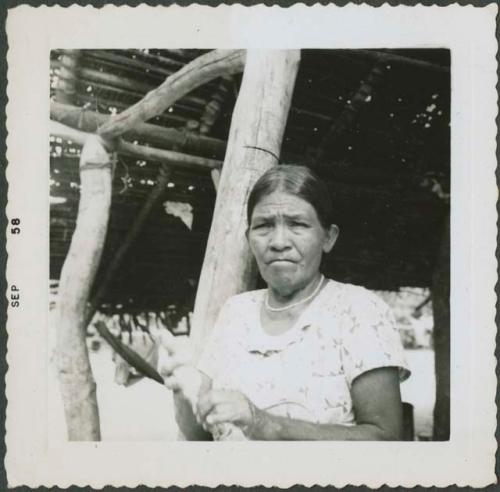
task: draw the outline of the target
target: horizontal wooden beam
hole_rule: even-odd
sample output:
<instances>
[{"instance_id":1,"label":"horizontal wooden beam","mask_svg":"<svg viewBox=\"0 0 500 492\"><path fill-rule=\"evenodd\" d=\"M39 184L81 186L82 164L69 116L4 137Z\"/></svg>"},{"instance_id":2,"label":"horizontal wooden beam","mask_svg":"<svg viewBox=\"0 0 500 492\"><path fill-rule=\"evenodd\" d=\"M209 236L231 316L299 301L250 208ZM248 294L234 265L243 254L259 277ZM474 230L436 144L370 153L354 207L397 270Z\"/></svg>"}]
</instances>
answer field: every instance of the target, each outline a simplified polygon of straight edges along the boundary
<instances>
[{"instance_id":1,"label":"horizontal wooden beam","mask_svg":"<svg viewBox=\"0 0 500 492\"><path fill-rule=\"evenodd\" d=\"M85 66L82 62L78 72L78 80L88 84L98 83L107 87L111 90L118 88L125 90L140 97L151 90L156 86L153 80L148 83L123 75L123 69L127 70L129 62L134 62L134 59L122 58L122 66L118 65L121 75L117 75L112 72L113 65L110 71L102 71ZM50 60L51 67L60 68L59 77L63 81L72 76L67 70L72 66L67 56L63 55L59 60ZM203 107L206 103L205 99L195 96L187 96L183 99L197 107ZM84 51L78 50L71 50L84 54L87 61L90 55ZM145 67L141 72L144 80L144 73ZM101 62L105 66L107 63L105 60Z\"/></svg>"},{"instance_id":2,"label":"horizontal wooden beam","mask_svg":"<svg viewBox=\"0 0 500 492\"><path fill-rule=\"evenodd\" d=\"M375 50L342 50L343 53L367 57L379 61L390 62L394 62L419 68L426 69L442 73L450 73L450 69L449 67L426 61L390 52Z\"/></svg>"},{"instance_id":3,"label":"horizontal wooden beam","mask_svg":"<svg viewBox=\"0 0 500 492\"><path fill-rule=\"evenodd\" d=\"M135 95L140 98L150 91L154 89L155 86L153 82L149 83L138 81L131 78L117 75L107 72L102 72L93 69L82 67L79 72L79 78L89 84L98 83L107 86L109 91L118 88L128 91L131 95ZM206 103L206 101L198 97L194 97L186 95L183 98L183 103L187 106L189 106L192 111L201 110Z\"/></svg>"},{"instance_id":4,"label":"horizontal wooden beam","mask_svg":"<svg viewBox=\"0 0 500 492\"><path fill-rule=\"evenodd\" d=\"M383 196L390 195L396 200L400 197L405 201L409 199L416 202L428 200L432 195L419 186L425 175L411 172L404 172L398 173L380 169L377 162L371 167L348 166L335 161L325 161L311 168L323 178L324 183L333 191L344 191L349 193L358 192L364 195L379 195ZM52 157L51 162L55 167L62 166L57 170L63 170L57 179L63 180L78 174L77 168L67 168L67 161L78 160L78 155L65 153L63 149L63 155ZM212 186L212 180L206 175L196 174L182 175L176 174L176 180L199 186ZM146 167L134 169L134 177L149 179L154 179L156 170ZM308 161L282 159L284 163L292 162L308 166ZM197 197L195 192L192 197ZM170 192L175 193L173 188Z\"/></svg>"},{"instance_id":5,"label":"horizontal wooden beam","mask_svg":"<svg viewBox=\"0 0 500 492\"><path fill-rule=\"evenodd\" d=\"M79 70L81 54L80 50L64 50L61 55L61 61L62 65L56 87L55 92L56 99L61 102L70 103L74 102L75 95L77 91L76 86L76 82L79 76Z\"/></svg>"},{"instance_id":6,"label":"horizontal wooden beam","mask_svg":"<svg viewBox=\"0 0 500 492\"><path fill-rule=\"evenodd\" d=\"M151 63L143 61L137 58L137 54L130 55L127 51L115 52L108 50L84 50L83 53L85 60L90 60L96 63L101 63L105 65L119 67L123 70L124 69L142 73L147 72L148 75L160 77L163 79L177 70L179 66L175 69L167 69Z\"/></svg>"},{"instance_id":7,"label":"horizontal wooden beam","mask_svg":"<svg viewBox=\"0 0 500 492\"><path fill-rule=\"evenodd\" d=\"M122 55L115 53L109 53L108 50L89 50L84 52L84 66L87 61L100 64L112 70L116 67L123 71L125 70L131 74L135 75L139 74L142 78L147 77L155 87L176 71L184 65L182 63L176 70L170 69L163 69L156 64L151 64L147 62L139 60L135 54L136 58L132 58L126 55ZM209 97L211 90L209 87L212 83L208 83L197 90L197 95L192 94L182 99L191 102L196 105L202 105L206 104L205 97Z\"/></svg>"},{"instance_id":8,"label":"horizontal wooden beam","mask_svg":"<svg viewBox=\"0 0 500 492\"><path fill-rule=\"evenodd\" d=\"M137 57L143 60L147 60L152 65L159 67L164 66L168 66L172 68L172 71L176 71L184 66L185 62L157 54L155 54L148 52L147 53L141 50L134 49L129 50Z\"/></svg>"},{"instance_id":9,"label":"horizontal wooden beam","mask_svg":"<svg viewBox=\"0 0 500 492\"><path fill-rule=\"evenodd\" d=\"M222 166L222 162L217 160L185 154L178 152L139 145L132 144L123 140L118 140L115 147L118 152L142 160L150 160L164 163L175 166L209 169L218 168ZM83 145L91 134L67 126L55 121L51 120L49 127L50 134L68 140L70 140L79 145Z\"/></svg>"},{"instance_id":10,"label":"horizontal wooden beam","mask_svg":"<svg viewBox=\"0 0 500 492\"><path fill-rule=\"evenodd\" d=\"M223 158L227 143L219 139L198 135L192 132L164 127L148 123L140 123L122 136L128 139L137 139L152 143L160 147L171 147L175 146L180 150L212 157ZM73 128L87 132L95 132L97 128L108 122L111 116L86 109L52 101L50 107L50 118Z\"/></svg>"}]
</instances>

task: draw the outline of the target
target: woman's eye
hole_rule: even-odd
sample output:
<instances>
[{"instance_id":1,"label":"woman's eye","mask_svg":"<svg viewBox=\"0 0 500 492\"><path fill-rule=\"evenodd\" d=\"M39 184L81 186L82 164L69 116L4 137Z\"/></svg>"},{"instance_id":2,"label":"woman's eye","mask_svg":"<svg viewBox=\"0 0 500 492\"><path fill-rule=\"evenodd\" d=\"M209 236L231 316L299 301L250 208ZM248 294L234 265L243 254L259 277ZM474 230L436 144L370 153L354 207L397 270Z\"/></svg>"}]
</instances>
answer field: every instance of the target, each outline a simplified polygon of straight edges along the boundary
<instances>
[{"instance_id":1,"label":"woman's eye","mask_svg":"<svg viewBox=\"0 0 500 492\"><path fill-rule=\"evenodd\" d=\"M261 230L270 227L270 224L266 223L260 223L262 224L257 224L253 226L253 229L256 230Z\"/></svg>"},{"instance_id":2,"label":"woman's eye","mask_svg":"<svg viewBox=\"0 0 500 492\"><path fill-rule=\"evenodd\" d=\"M295 227L300 227L304 228L308 227L308 224L304 222L294 221L293 223L292 221L292 226Z\"/></svg>"}]
</instances>

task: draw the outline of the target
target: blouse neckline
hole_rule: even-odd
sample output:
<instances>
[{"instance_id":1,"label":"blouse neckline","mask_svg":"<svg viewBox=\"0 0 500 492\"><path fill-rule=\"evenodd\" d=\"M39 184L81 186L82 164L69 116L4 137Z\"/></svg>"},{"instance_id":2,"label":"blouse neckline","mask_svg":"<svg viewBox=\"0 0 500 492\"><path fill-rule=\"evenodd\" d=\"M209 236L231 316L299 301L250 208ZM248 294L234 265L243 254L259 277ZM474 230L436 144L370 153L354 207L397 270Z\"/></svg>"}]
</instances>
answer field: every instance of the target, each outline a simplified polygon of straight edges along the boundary
<instances>
[{"instance_id":1,"label":"blouse neckline","mask_svg":"<svg viewBox=\"0 0 500 492\"><path fill-rule=\"evenodd\" d=\"M306 307L293 324L286 332L276 335L267 334L262 325L260 314L262 304L265 298L266 289L258 291L258 295L255 304L256 309L253 309L246 322L247 328L246 332L241 342L248 351L264 353L281 351L286 347L298 341L303 337L305 329L312 324L311 318L322 298L326 295L325 292L330 290L332 283L331 279L326 279L325 285L317 295Z\"/></svg>"}]
</instances>

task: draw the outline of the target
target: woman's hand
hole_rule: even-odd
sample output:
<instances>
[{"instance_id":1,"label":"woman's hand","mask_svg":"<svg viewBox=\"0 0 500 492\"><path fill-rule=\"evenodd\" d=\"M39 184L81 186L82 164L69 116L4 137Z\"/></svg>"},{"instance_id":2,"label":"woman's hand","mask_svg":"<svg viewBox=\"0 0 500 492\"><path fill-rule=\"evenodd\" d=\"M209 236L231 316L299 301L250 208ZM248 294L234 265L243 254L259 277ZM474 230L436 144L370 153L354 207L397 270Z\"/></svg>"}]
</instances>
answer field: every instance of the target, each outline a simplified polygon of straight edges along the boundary
<instances>
[{"instance_id":1,"label":"woman's hand","mask_svg":"<svg viewBox=\"0 0 500 492\"><path fill-rule=\"evenodd\" d=\"M187 440L209 440L211 436L198 424L194 415L194 409L200 393L211 387L211 380L195 367L194 351L189 339L185 337L175 337L164 329L158 337L161 343L161 348L159 357L158 370L164 381L165 386L174 392L175 417L180 430Z\"/></svg>"},{"instance_id":2,"label":"woman's hand","mask_svg":"<svg viewBox=\"0 0 500 492\"><path fill-rule=\"evenodd\" d=\"M184 336L180 337L175 337L165 330L160 336L161 345L167 354L160 355L158 366L159 373L163 377L165 386L174 392L181 391L183 385L182 370L180 373L178 369L185 366L194 368L194 351L191 345L189 338Z\"/></svg>"},{"instance_id":3,"label":"woman's hand","mask_svg":"<svg viewBox=\"0 0 500 492\"><path fill-rule=\"evenodd\" d=\"M216 424L227 423L232 423L238 426L248 438L251 438L256 424L257 416L260 411L245 395L238 391L230 390L210 390L203 393L199 396L196 414L198 422L207 430Z\"/></svg>"},{"instance_id":4,"label":"woman's hand","mask_svg":"<svg viewBox=\"0 0 500 492\"><path fill-rule=\"evenodd\" d=\"M163 377L165 386L170 389L176 394L180 394L191 403L194 408L201 391L208 389L211 385L210 379L198 370L195 365L194 350L188 337L175 337L168 332L161 334L161 345L164 353L160 353L158 366L160 374Z\"/></svg>"}]
</instances>

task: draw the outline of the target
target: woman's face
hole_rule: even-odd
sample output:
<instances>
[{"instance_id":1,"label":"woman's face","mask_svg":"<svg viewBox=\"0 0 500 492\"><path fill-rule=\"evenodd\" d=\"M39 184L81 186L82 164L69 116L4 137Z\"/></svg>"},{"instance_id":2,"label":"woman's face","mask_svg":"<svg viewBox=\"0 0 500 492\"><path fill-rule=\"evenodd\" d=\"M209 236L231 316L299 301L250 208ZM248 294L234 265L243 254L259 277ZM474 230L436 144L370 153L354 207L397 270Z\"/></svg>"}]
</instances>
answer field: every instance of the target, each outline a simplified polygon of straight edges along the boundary
<instances>
[{"instance_id":1,"label":"woman's face","mask_svg":"<svg viewBox=\"0 0 500 492\"><path fill-rule=\"evenodd\" d=\"M334 224L327 230L321 225L314 207L306 201L296 196L283 192L277 191L262 198L256 205L253 211L247 235L251 250L255 257L262 276L269 286L284 296L288 296L300 289L304 288L313 281L318 273L323 252L328 252L332 249L338 234L338 229Z\"/></svg>"}]
</instances>

